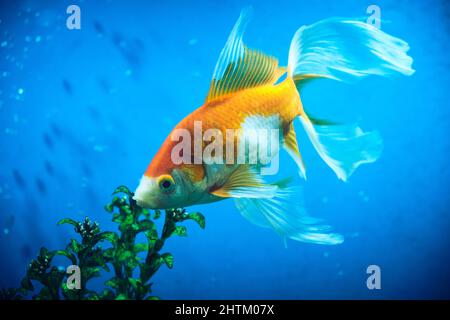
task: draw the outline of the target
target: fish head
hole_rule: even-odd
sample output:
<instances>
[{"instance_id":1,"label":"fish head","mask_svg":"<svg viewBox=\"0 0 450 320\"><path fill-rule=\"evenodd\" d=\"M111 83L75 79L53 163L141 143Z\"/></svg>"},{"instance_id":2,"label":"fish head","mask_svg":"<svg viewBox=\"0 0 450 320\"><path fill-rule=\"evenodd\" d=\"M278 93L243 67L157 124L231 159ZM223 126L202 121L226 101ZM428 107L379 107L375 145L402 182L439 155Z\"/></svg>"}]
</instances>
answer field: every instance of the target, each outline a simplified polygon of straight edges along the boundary
<instances>
[{"instance_id":1,"label":"fish head","mask_svg":"<svg viewBox=\"0 0 450 320\"><path fill-rule=\"evenodd\" d=\"M182 173L179 169L175 169L170 172L159 175L154 177L144 174L135 192L133 199L136 200L137 204L142 207L152 209L164 209L185 207L189 199L190 182Z\"/></svg>"},{"instance_id":2,"label":"fish head","mask_svg":"<svg viewBox=\"0 0 450 320\"><path fill-rule=\"evenodd\" d=\"M204 195L206 189L205 184L203 164L178 163L172 160L171 153L175 144L168 139L162 146L150 163L139 184L135 192L134 198L141 207L152 209L159 209L182 208L191 205L196 204L198 199Z\"/></svg>"}]
</instances>

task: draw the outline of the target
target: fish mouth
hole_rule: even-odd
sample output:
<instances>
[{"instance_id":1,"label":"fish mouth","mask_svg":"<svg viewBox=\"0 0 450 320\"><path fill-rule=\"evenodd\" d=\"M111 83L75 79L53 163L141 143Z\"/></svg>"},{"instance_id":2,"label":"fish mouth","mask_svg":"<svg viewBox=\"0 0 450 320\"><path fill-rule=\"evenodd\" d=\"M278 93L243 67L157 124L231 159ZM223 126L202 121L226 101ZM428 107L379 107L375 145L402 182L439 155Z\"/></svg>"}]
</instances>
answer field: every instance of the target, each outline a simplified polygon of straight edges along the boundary
<instances>
[{"instance_id":1,"label":"fish mouth","mask_svg":"<svg viewBox=\"0 0 450 320\"><path fill-rule=\"evenodd\" d=\"M141 179L141 180L137 188L133 197L133 200L135 200L139 206L145 208L153 209L155 208L155 204L154 202L155 198L152 194L152 190L154 190L154 181L148 177L144 175Z\"/></svg>"},{"instance_id":2,"label":"fish mouth","mask_svg":"<svg viewBox=\"0 0 450 320\"><path fill-rule=\"evenodd\" d=\"M133 198L133 200L135 200L138 206L139 206L143 208L154 209L148 201L146 201L142 198L138 196L134 195Z\"/></svg>"}]
</instances>

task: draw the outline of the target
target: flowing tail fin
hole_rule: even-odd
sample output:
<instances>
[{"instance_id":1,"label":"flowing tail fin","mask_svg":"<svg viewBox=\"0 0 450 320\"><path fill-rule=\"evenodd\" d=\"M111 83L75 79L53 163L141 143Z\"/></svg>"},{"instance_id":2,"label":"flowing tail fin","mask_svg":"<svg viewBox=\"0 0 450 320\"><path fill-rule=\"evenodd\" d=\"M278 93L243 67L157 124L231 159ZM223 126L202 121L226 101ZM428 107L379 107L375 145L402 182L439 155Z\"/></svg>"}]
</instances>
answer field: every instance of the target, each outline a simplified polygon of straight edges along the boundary
<instances>
[{"instance_id":1,"label":"flowing tail fin","mask_svg":"<svg viewBox=\"0 0 450 320\"><path fill-rule=\"evenodd\" d=\"M390 76L395 74L412 75L414 71L411 66L413 59L406 54L409 49L408 44L402 40L389 35L363 21L337 18L323 20L309 26L303 26L295 34L290 45L288 72L297 84L312 78L328 78L340 81L348 81L370 75ZM382 148L382 140L377 132L364 132L356 125L346 126L320 122L309 119L306 113L301 113L300 119L310 139L316 150L322 158L333 170L340 179L345 181L360 164L374 162L379 158Z\"/></svg>"},{"instance_id":2,"label":"flowing tail fin","mask_svg":"<svg viewBox=\"0 0 450 320\"><path fill-rule=\"evenodd\" d=\"M235 198L235 203L240 213L250 221L258 226L272 228L284 239L289 238L298 241L317 244L334 245L340 244L344 241L344 237L340 234L332 232L330 226L323 224L320 219L314 218L307 214L304 208L303 199L301 189L298 185L290 186L285 186L279 185L276 192L275 196L271 198Z\"/></svg>"},{"instance_id":3,"label":"flowing tail fin","mask_svg":"<svg viewBox=\"0 0 450 320\"><path fill-rule=\"evenodd\" d=\"M289 53L289 71L292 76L300 78L314 75L340 80L350 80L356 77L364 77L370 75L379 75L386 76L396 74L412 75L414 71L411 67L413 60L407 53L409 46L405 41L387 34L371 25L359 20L355 20L336 18L330 18L310 25L301 27L295 34L292 40Z\"/></svg>"}]
</instances>

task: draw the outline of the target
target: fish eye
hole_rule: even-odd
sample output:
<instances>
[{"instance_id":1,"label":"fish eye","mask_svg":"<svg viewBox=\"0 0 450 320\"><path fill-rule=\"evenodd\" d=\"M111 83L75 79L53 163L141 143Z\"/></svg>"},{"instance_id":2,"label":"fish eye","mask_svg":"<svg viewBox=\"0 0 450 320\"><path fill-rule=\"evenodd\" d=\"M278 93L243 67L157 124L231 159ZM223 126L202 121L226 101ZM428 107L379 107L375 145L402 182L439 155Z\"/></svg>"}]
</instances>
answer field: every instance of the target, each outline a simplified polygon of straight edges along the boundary
<instances>
[{"instance_id":1,"label":"fish eye","mask_svg":"<svg viewBox=\"0 0 450 320\"><path fill-rule=\"evenodd\" d=\"M170 175L164 175L158 178L158 184L161 191L165 192L169 192L173 191L175 184L174 180L173 179Z\"/></svg>"}]
</instances>

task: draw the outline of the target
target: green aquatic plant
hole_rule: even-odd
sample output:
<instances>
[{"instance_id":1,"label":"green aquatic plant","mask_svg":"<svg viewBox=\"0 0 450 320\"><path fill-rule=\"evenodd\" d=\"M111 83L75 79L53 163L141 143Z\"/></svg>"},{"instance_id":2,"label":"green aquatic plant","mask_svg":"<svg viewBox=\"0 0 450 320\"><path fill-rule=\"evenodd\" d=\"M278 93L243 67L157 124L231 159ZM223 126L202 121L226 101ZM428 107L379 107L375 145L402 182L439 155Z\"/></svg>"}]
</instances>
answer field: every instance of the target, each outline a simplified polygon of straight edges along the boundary
<instances>
[{"instance_id":1,"label":"green aquatic plant","mask_svg":"<svg viewBox=\"0 0 450 320\"><path fill-rule=\"evenodd\" d=\"M72 225L79 239L72 238L65 249L51 251L46 248L41 248L39 256L31 261L19 289L8 289L0 291L0 299L22 299L30 297L36 300L124 300L128 299L143 300L159 299L152 295L152 278L162 265L172 268L175 261L171 253L162 252L166 240L173 235L180 236L187 236L187 231L185 226L179 224L186 220L194 220L201 228L205 228L205 220L203 215L196 212L188 213L183 209L171 209L165 210L165 220L160 234L154 221L162 217L159 210L152 211L139 207L133 198L133 194L126 186L121 186L114 191L111 203L105 206L105 210L112 214L112 221L118 225L118 231L102 231L97 223L86 217L84 221L79 222L68 218L59 220L58 225L67 224ZM111 276L104 283L104 288L99 292L89 289L88 284L90 280L101 277L102 271ZM55 266L53 262L56 256L62 256L68 259L75 272L70 274L64 268ZM78 270L79 272L78 284L71 282L71 277ZM144 233L146 241L140 242L137 236Z\"/></svg>"}]
</instances>

